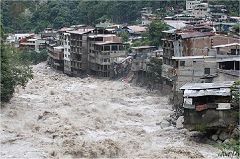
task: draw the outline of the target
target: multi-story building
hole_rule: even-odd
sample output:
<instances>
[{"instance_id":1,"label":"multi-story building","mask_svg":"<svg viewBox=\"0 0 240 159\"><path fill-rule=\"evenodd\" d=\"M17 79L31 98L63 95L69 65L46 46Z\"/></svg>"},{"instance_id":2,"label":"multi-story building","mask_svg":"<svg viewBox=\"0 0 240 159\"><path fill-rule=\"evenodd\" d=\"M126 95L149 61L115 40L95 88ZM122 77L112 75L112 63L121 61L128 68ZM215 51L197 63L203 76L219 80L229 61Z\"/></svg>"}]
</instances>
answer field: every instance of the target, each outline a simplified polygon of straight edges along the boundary
<instances>
[{"instance_id":1,"label":"multi-story building","mask_svg":"<svg viewBox=\"0 0 240 159\"><path fill-rule=\"evenodd\" d=\"M155 18L156 20L156 15L154 14L152 14L152 8L150 7L145 7L147 8L142 8L141 15L141 17L142 25L145 26L149 25Z\"/></svg>"},{"instance_id":2,"label":"multi-story building","mask_svg":"<svg viewBox=\"0 0 240 159\"><path fill-rule=\"evenodd\" d=\"M67 32L63 33L64 37L63 47L64 49L64 73L69 74L67 75L71 75L72 74L71 65L70 49L70 33L65 33Z\"/></svg>"},{"instance_id":3,"label":"multi-story building","mask_svg":"<svg viewBox=\"0 0 240 159\"><path fill-rule=\"evenodd\" d=\"M53 28L46 28L43 32L39 33L41 34L41 38L43 39L52 38L56 38L57 32L58 31L51 29Z\"/></svg>"},{"instance_id":4,"label":"multi-story building","mask_svg":"<svg viewBox=\"0 0 240 159\"><path fill-rule=\"evenodd\" d=\"M217 72L218 70L218 75L215 79L214 77L214 81L235 81L239 80L240 76L240 56L239 58L240 52L240 44L238 43L231 43L229 44L213 46L213 48L216 48L216 56L218 67Z\"/></svg>"},{"instance_id":5,"label":"multi-story building","mask_svg":"<svg viewBox=\"0 0 240 159\"><path fill-rule=\"evenodd\" d=\"M116 61L117 63L121 57L125 57L126 53L121 38L120 38L113 34L99 34L95 35L91 35L88 37L89 57L88 57L90 73L103 77L111 77L111 70L114 70L111 68L111 64Z\"/></svg>"},{"instance_id":6,"label":"multi-story building","mask_svg":"<svg viewBox=\"0 0 240 159\"><path fill-rule=\"evenodd\" d=\"M71 75L78 76L82 75L87 73L88 67L88 49L87 40L88 34L93 33L94 29L88 29L82 28L84 29L80 29L66 32L70 34L69 36L70 38L70 52L71 70Z\"/></svg>"},{"instance_id":7,"label":"multi-story building","mask_svg":"<svg viewBox=\"0 0 240 159\"><path fill-rule=\"evenodd\" d=\"M64 65L64 54L63 50L64 50L63 46L59 46L55 44L49 44L47 45L48 55L48 60L47 60L49 65L57 70L63 71Z\"/></svg>"},{"instance_id":8,"label":"multi-story building","mask_svg":"<svg viewBox=\"0 0 240 159\"><path fill-rule=\"evenodd\" d=\"M208 3L201 3L194 5L193 9L191 13L192 13L192 17L193 16L196 18L205 18L209 16L209 12Z\"/></svg>"},{"instance_id":9,"label":"multi-story building","mask_svg":"<svg viewBox=\"0 0 240 159\"><path fill-rule=\"evenodd\" d=\"M216 73L216 62L214 62L215 58L214 57L209 50L211 47L211 37L215 34L208 32L195 32L197 31L189 32L190 31L172 32L166 31L165 39L163 39L163 69L162 75L165 79L165 83L169 85L173 90L177 92L181 86L188 82L204 82L208 78L212 78Z\"/></svg>"},{"instance_id":10,"label":"multi-story building","mask_svg":"<svg viewBox=\"0 0 240 159\"><path fill-rule=\"evenodd\" d=\"M186 10L190 11L193 10L194 6L201 3L201 0L186 0Z\"/></svg>"},{"instance_id":11,"label":"multi-story building","mask_svg":"<svg viewBox=\"0 0 240 159\"><path fill-rule=\"evenodd\" d=\"M46 48L46 41L42 39L38 38L24 38L20 40L19 44L19 48L30 50L35 50L33 51L39 52L41 50Z\"/></svg>"}]
</instances>

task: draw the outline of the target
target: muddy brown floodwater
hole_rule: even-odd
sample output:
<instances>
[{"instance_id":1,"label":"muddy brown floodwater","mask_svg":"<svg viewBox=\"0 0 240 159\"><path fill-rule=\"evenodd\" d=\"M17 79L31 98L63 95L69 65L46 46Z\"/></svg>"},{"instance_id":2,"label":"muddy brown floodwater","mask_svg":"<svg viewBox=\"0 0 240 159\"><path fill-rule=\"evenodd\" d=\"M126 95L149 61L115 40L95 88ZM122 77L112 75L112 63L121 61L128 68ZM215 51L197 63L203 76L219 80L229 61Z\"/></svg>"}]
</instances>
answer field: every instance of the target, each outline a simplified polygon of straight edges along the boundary
<instances>
[{"instance_id":1,"label":"muddy brown floodwater","mask_svg":"<svg viewBox=\"0 0 240 159\"><path fill-rule=\"evenodd\" d=\"M188 131L184 129L179 130L168 123L168 120L173 112L166 96L150 93L146 90L121 81L112 81L101 79L97 79L90 77L84 79L71 77L55 72L44 63L33 66L34 74L34 79L29 81L25 89L19 88L14 95L10 102L1 110L1 158L64 158L68 157L72 158L91 157L136 157L159 158L217 158L219 150L209 145L190 140Z\"/></svg>"}]
</instances>

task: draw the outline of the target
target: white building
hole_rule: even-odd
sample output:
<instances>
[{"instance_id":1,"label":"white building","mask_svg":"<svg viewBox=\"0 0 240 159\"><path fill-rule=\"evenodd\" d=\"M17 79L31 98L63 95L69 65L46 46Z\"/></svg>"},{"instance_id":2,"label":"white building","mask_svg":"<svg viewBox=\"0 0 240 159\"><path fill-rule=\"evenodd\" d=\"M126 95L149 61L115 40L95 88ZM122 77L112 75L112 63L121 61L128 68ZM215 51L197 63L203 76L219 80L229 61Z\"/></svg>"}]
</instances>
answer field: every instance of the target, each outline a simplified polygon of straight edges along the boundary
<instances>
[{"instance_id":1,"label":"white building","mask_svg":"<svg viewBox=\"0 0 240 159\"><path fill-rule=\"evenodd\" d=\"M10 44L14 44L15 47L19 47L19 44L20 40L21 40L28 37L32 37L36 34L30 33L24 33L22 34L11 34L6 38L6 42Z\"/></svg>"},{"instance_id":2,"label":"white building","mask_svg":"<svg viewBox=\"0 0 240 159\"><path fill-rule=\"evenodd\" d=\"M203 18L209 16L209 12L208 3L199 3L201 4L196 4L193 8L192 12L192 16L194 16L196 18Z\"/></svg>"},{"instance_id":3,"label":"white building","mask_svg":"<svg viewBox=\"0 0 240 159\"><path fill-rule=\"evenodd\" d=\"M201 0L186 0L186 10L189 10L187 11L192 10L193 10L193 9L196 4L200 4L201 2Z\"/></svg>"},{"instance_id":4,"label":"white building","mask_svg":"<svg viewBox=\"0 0 240 159\"><path fill-rule=\"evenodd\" d=\"M26 41L22 42L19 43L19 47L22 48L30 49L35 51L38 52L42 49L43 49L47 46L45 46L46 41L42 39L32 38L30 39L26 39Z\"/></svg>"},{"instance_id":5,"label":"white building","mask_svg":"<svg viewBox=\"0 0 240 159\"><path fill-rule=\"evenodd\" d=\"M71 73L71 64L70 49L70 33L63 33L64 37L63 41L64 55L64 73Z\"/></svg>"}]
</instances>

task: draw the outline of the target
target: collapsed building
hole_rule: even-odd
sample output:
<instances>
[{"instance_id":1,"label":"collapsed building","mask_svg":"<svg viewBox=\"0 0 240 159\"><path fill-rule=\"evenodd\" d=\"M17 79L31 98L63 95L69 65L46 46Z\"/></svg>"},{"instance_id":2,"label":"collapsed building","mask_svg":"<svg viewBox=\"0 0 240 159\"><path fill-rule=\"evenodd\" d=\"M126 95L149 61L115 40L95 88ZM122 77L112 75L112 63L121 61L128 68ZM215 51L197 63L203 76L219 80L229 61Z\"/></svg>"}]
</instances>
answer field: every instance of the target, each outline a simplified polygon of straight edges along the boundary
<instances>
[{"instance_id":1,"label":"collapsed building","mask_svg":"<svg viewBox=\"0 0 240 159\"><path fill-rule=\"evenodd\" d=\"M132 62L131 70L134 74L137 80L141 80L142 81L147 76L148 68L148 63L149 63L151 58L156 57L157 57L157 47L155 46L141 46L137 47L133 47L131 48L132 50L133 59Z\"/></svg>"}]
</instances>

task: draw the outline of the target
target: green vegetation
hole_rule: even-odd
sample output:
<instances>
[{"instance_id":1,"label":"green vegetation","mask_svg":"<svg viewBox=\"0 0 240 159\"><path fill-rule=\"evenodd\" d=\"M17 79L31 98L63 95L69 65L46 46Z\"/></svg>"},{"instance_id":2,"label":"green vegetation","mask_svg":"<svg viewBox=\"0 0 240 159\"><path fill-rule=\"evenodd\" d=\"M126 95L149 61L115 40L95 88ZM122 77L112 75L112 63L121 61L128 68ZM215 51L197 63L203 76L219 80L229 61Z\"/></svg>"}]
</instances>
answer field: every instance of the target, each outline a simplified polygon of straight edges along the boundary
<instances>
[{"instance_id":1,"label":"green vegetation","mask_svg":"<svg viewBox=\"0 0 240 159\"><path fill-rule=\"evenodd\" d=\"M63 0L55 1L57 0L47 1L19 1L1 0L2 17L2 21L6 32L24 32L31 31L38 32L42 30L47 27L59 28L65 26L80 24L94 25L102 21L109 20L115 23L121 23L136 24L136 23L140 17L140 12L143 7L152 7L154 12L157 8L156 14L160 17L169 16L174 13L169 10L173 7L175 10L184 9L185 7L185 1L174 0L156 1L82 1L67 1ZM237 0L233 0L229 1L225 0L212 0L209 4L221 4L225 5L229 11L230 16L239 16L239 4Z\"/></svg>"},{"instance_id":2,"label":"green vegetation","mask_svg":"<svg viewBox=\"0 0 240 159\"><path fill-rule=\"evenodd\" d=\"M233 32L238 33L239 35L240 31L240 24L237 24L233 26Z\"/></svg>"},{"instance_id":3,"label":"green vegetation","mask_svg":"<svg viewBox=\"0 0 240 159\"><path fill-rule=\"evenodd\" d=\"M1 76L1 100L2 102L6 102L10 100L14 91L15 86L20 85L24 87L28 80L33 78L31 68L25 63L21 60L19 52L10 46L4 44L3 41L3 35L2 25L1 28Z\"/></svg>"},{"instance_id":4,"label":"green vegetation","mask_svg":"<svg viewBox=\"0 0 240 159\"><path fill-rule=\"evenodd\" d=\"M193 127L195 127L194 130L204 133L207 131L207 125L203 123L198 123L200 124L197 124Z\"/></svg>"},{"instance_id":5,"label":"green vegetation","mask_svg":"<svg viewBox=\"0 0 240 159\"><path fill-rule=\"evenodd\" d=\"M150 42L151 40L151 45L159 46L160 45L162 41L161 39L163 38L163 33L161 32L168 29L166 28L168 28L166 24L159 20L156 20L152 22L149 27L148 36Z\"/></svg>"},{"instance_id":6,"label":"green vegetation","mask_svg":"<svg viewBox=\"0 0 240 159\"><path fill-rule=\"evenodd\" d=\"M47 50L42 50L39 52L28 50L24 50L19 53L20 55L20 59L26 63L34 64L38 64L39 63L47 60L48 54Z\"/></svg>"},{"instance_id":7,"label":"green vegetation","mask_svg":"<svg viewBox=\"0 0 240 159\"><path fill-rule=\"evenodd\" d=\"M123 42L127 42L129 39L129 34L126 32L122 32L117 35L122 38Z\"/></svg>"},{"instance_id":8,"label":"green vegetation","mask_svg":"<svg viewBox=\"0 0 240 159\"><path fill-rule=\"evenodd\" d=\"M219 147L221 151L221 154L220 152L219 156L224 157L232 157L236 156L240 157L240 143L239 139L233 140L235 139L231 139L229 142L221 144Z\"/></svg>"},{"instance_id":9,"label":"green vegetation","mask_svg":"<svg viewBox=\"0 0 240 159\"><path fill-rule=\"evenodd\" d=\"M162 31L167 30L168 28L168 27L165 23L160 20L156 20L152 22L149 26L149 27L148 31L144 34L143 35L143 39L135 41L132 45L132 46L136 46L149 45L160 46L162 41L163 35Z\"/></svg>"},{"instance_id":10,"label":"green vegetation","mask_svg":"<svg viewBox=\"0 0 240 159\"><path fill-rule=\"evenodd\" d=\"M148 66L148 81L150 81L152 83L162 83L162 61L161 59L153 58L152 58L149 63Z\"/></svg>"},{"instance_id":11,"label":"green vegetation","mask_svg":"<svg viewBox=\"0 0 240 159\"><path fill-rule=\"evenodd\" d=\"M238 0L213 0L209 1L210 3L211 4L222 5L226 5L226 9L228 10L230 16L239 16L240 14L239 10L240 6L240 4Z\"/></svg>"},{"instance_id":12,"label":"green vegetation","mask_svg":"<svg viewBox=\"0 0 240 159\"><path fill-rule=\"evenodd\" d=\"M5 0L1 1L2 15L2 21L6 32L24 32L31 31L38 32L42 30L47 27L59 28L65 26L80 24L94 25L102 21L109 20L115 23L121 23L136 24L136 20L140 17L140 12L143 7L152 7L153 11L159 7L164 13L171 7L175 7L184 8L185 3L182 1L180 2L176 0L160 1L67 1L63 0L55 1L14 1Z\"/></svg>"},{"instance_id":13,"label":"green vegetation","mask_svg":"<svg viewBox=\"0 0 240 159\"><path fill-rule=\"evenodd\" d=\"M240 80L239 80L235 82L234 83L231 88L232 100L232 104L238 106L239 106L240 98L240 90L239 92L240 88Z\"/></svg>"}]
</instances>

